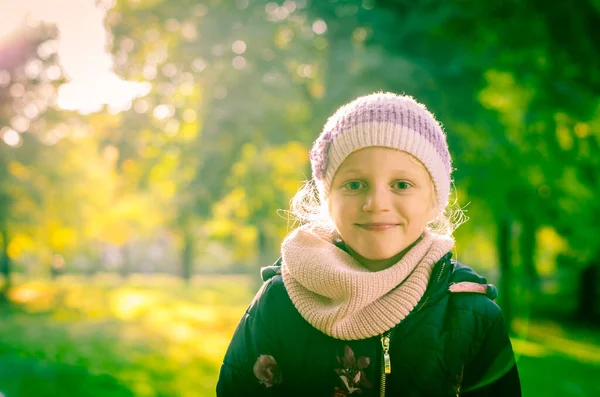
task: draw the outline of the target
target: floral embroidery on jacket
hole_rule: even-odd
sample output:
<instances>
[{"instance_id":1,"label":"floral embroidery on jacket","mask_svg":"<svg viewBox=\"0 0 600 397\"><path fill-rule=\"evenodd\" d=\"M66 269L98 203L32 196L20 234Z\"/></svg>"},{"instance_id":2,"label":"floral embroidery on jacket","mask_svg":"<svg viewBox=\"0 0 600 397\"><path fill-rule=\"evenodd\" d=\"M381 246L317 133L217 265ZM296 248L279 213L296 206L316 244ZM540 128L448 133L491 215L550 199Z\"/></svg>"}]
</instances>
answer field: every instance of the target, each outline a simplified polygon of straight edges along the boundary
<instances>
[{"instance_id":1,"label":"floral embroidery on jacket","mask_svg":"<svg viewBox=\"0 0 600 397\"><path fill-rule=\"evenodd\" d=\"M278 384L282 383L282 374L278 365L276 361L273 356L267 355L260 355L254 365L253 370L254 374L261 384L265 385L268 388Z\"/></svg>"},{"instance_id":2,"label":"floral embroidery on jacket","mask_svg":"<svg viewBox=\"0 0 600 397\"><path fill-rule=\"evenodd\" d=\"M362 356L356 359L355 355L351 348L346 344L343 357L337 357L338 362L343 366L335 370L338 375L339 375L343 385L343 388L337 387L334 390L334 397L342 397L354 393L362 393L360 386L368 388L372 388L372 385L366 376L364 369L368 367L370 363L370 358Z\"/></svg>"}]
</instances>

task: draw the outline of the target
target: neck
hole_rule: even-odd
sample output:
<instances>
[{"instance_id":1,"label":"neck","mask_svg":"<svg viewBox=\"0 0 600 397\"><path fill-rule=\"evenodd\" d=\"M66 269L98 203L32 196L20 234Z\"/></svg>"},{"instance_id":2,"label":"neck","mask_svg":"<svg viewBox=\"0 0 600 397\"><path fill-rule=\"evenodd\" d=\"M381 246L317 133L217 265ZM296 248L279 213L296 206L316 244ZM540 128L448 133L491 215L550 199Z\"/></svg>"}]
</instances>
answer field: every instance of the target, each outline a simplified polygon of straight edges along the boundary
<instances>
[{"instance_id":1,"label":"neck","mask_svg":"<svg viewBox=\"0 0 600 397\"><path fill-rule=\"evenodd\" d=\"M399 262L409 250L423 238L423 234L411 244L403 250L397 254L389 258L385 259L372 259L366 258L362 256L352 249L350 246L346 245L345 246L350 255L359 262L362 266L366 268L372 272L377 272L388 268Z\"/></svg>"}]
</instances>

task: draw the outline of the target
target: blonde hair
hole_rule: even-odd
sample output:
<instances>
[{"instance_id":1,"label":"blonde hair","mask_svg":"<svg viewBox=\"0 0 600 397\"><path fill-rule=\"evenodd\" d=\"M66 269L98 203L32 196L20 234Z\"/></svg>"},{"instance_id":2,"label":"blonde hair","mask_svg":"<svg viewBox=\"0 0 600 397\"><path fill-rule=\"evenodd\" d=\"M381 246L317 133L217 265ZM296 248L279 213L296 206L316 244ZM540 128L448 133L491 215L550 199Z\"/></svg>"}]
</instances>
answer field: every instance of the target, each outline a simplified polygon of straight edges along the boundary
<instances>
[{"instance_id":1,"label":"blonde hair","mask_svg":"<svg viewBox=\"0 0 600 397\"><path fill-rule=\"evenodd\" d=\"M319 190L315 181L312 179L304 182L290 202L290 210L286 211L289 231L301 226L308 225L330 235L335 238L339 237L332 219L329 212L326 199L321 199ZM456 229L462 224L466 222L468 218L463 210L459 205L455 194L455 199L432 220L428 223L427 227L433 232L440 235L451 236ZM453 184L451 191L456 192Z\"/></svg>"}]
</instances>

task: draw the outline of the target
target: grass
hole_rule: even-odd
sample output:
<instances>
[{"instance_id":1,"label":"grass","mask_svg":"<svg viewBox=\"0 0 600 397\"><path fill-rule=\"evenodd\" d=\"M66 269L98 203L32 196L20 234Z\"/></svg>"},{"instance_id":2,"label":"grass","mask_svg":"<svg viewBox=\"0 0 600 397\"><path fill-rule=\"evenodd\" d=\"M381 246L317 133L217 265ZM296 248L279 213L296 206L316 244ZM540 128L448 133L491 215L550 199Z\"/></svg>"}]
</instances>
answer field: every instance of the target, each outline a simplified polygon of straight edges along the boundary
<instances>
[{"instance_id":1,"label":"grass","mask_svg":"<svg viewBox=\"0 0 600 397\"><path fill-rule=\"evenodd\" d=\"M17 308L0 312L0 390L6 397L51 395L86 396L106 395L117 396L214 396L214 387L221 360L232 333L252 295L250 279L244 277L230 276L225 277L211 276L210 280L198 279L188 286L173 278L156 276L148 278L134 277L125 283L110 275L87 280L78 278L64 278L54 282L31 281L20 284L12 290L11 299L18 304Z\"/></svg>"},{"instance_id":2,"label":"grass","mask_svg":"<svg viewBox=\"0 0 600 397\"><path fill-rule=\"evenodd\" d=\"M600 338L600 333L596 330L583 328L575 325L561 326L557 322L539 320L528 323L522 321L516 322L515 327L519 336L513 338L513 343L521 376L524 396L556 396L591 397L600 396Z\"/></svg>"},{"instance_id":3,"label":"grass","mask_svg":"<svg viewBox=\"0 0 600 397\"><path fill-rule=\"evenodd\" d=\"M0 310L0 391L5 397L36 396L213 396L220 363L235 326L252 297L255 286L250 278L242 276L209 276L196 278L189 286L177 279L164 276L134 276L125 281L113 275L101 275L93 278L63 277L55 281L19 280L11 293L12 307ZM600 396L600 336L597 331L540 320L516 323L517 334L513 339L525 396L567 397Z\"/></svg>"}]
</instances>

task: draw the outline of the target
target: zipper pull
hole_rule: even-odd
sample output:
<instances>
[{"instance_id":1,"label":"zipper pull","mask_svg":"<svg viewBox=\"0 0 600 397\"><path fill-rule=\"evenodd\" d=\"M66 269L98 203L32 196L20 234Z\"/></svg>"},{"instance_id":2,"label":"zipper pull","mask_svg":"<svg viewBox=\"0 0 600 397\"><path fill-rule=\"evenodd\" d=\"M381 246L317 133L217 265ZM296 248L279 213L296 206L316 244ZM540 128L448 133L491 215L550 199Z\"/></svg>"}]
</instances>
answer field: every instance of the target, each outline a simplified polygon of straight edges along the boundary
<instances>
[{"instance_id":1,"label":"zipper pull","mask_svg":"<svg viewBox=\"0 0 600 397\"><path fill-rule=\"evenodd\" d=\"M390 339L389 334L384 334L381 339L383 349L384 369L385 374L390 374L391 372L391 362L389 352Z\"/></svg>"},{"instance_id":2,"label":"zipper pull","mask_svg":"<svg viewBox=\"0 0 600 397\"><path fill-rule=\"evenodd\" d=\"M464 375L464 363L461 367L461 371L460 375L457 375L457 381L455 387L456 397L460 397L461 389L462 384Z\"/></svg>"}]
</instances>

